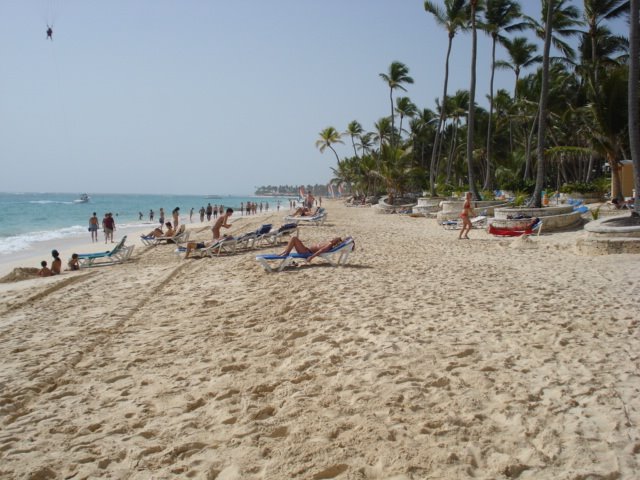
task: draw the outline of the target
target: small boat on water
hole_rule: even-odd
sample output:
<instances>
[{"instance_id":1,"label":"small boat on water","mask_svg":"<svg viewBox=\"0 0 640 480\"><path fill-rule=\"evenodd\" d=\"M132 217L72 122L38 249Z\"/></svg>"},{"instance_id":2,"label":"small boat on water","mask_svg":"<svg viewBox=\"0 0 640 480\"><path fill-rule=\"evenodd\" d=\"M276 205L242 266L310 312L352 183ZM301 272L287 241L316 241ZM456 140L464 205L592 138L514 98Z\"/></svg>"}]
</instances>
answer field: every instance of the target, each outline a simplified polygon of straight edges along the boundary
<instances>
[{"instance_id":1,"label":"small boat on water","mask_svg":"<svg viewBox=\"0 0 640 480\"><path fill-rule=\"evenodd\" d=\"M90 199L89 195L85 193L82 193L78 199L73 200L73 203L79 203L77 204L84 203L89 203Z\"/></svg>"}]
</instances>

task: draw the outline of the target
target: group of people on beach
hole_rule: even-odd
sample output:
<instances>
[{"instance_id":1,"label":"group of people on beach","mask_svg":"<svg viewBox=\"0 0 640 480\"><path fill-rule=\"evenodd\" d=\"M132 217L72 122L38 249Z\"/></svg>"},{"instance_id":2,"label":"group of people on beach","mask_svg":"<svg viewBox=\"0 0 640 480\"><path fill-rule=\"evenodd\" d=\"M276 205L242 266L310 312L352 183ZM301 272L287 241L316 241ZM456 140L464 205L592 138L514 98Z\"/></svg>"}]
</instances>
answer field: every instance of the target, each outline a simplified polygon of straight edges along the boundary
<instances>
[{"instance_id":1,"label":"group of people on beach","mask_svg":"<svg viewBox=\"0 0 640 480\"><path fill-rule=\"evenodd\" d=\"M114 243L113 234L116 228L115 218L111 212L106 212L102 221L102 226L105 240L105 244L109 242ZM98 238L99 220L95 211L89 219L89 225L88 230L90 233L92 242L98 242Z\"/></svg>"},{"instance_id":2,"label":"group of people on beach","mask_svg":"<svg viewBox=\"0 0 640 480\"><path fill-rule=\"evenodd\" d=\"M62 267L62 262L58 251L55 249L51 252L53 259L50 269L48 266L48 262L45 260L42 261L40 270L37 273L38 276L43 277L47 277L60 274ZM68 266L67 270L80 270L79 261L79 255L74 252L68 262Z\"/></svg>"}]
</instances>

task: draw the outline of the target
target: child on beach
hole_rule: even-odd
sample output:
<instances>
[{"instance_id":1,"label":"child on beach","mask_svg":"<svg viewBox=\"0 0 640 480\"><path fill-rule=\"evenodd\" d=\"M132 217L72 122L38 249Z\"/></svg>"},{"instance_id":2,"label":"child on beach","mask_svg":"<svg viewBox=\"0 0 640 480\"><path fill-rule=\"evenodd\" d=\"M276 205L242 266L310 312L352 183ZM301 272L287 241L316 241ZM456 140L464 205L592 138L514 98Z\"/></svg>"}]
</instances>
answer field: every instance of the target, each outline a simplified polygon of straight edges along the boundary
<instances>
[{"instance_id":1,"label":"child on beach","mask_svg":"<svg viewBox=\"0 0 640 480\"><path fill-rule=\"evenodd\" d=\"M79 262L79 258L77 253L73 253L71 258L69 259L68 264L68 270L75 271L80 269Z\"/></svg>"},{"instance_id":2,"label":"child on beach","mask_svg":"<svg viewBox=\"0 0 640 480\"><path fill-rule=\"evenodd\" d=\"M47 266L47 262L43 260L41 263L41 268L38 272L37 275L41 277L46 277L51 276L53 275L51 271Z\"/></svg>"}]
</instances>

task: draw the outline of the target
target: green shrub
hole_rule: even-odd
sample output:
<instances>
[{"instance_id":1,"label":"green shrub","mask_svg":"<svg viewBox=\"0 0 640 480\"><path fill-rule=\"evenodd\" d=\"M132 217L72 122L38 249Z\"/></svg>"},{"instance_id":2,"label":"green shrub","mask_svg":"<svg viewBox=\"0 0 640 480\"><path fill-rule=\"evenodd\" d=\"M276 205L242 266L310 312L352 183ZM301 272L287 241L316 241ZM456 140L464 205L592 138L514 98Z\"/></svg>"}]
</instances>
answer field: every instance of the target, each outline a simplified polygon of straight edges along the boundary
<instances>
[{"instance_id":1,"label":"green shrub","mask_svg":"<svg viewBox=\"0 0 640 480\"><path fill-rule=\"evenodd\" d=\"M566 183L560 188L560 192L563 193L568 194L576 192L581 194L590 193L600 193L599 186L594 182L587 183L581 182L575 182L573 183Z\"/></svg>"},{"instance_id":2,"label":"green shrub","mask_svg":"<svg viewBox=\"0 0 640 480\"><path fill-rule=\"evenodd\" d=\"M532 194L535 188L535 181L531 180L524 180L519 178L517 179L512 179L501 184L500 189L504 190L516 192L520 191L530 195Z\"/></svg>"},{"instance_id":3,"label":"green shrub","mask_svg":"<svg viewBox=\"0 0 640 480\"><path fill-rule=\"evenodd\" d=\"M528 196L528 192L519 191L515 193L514 201L514 205L515 207L519 207L524 205Z\"/></svg>"}]
</instances>

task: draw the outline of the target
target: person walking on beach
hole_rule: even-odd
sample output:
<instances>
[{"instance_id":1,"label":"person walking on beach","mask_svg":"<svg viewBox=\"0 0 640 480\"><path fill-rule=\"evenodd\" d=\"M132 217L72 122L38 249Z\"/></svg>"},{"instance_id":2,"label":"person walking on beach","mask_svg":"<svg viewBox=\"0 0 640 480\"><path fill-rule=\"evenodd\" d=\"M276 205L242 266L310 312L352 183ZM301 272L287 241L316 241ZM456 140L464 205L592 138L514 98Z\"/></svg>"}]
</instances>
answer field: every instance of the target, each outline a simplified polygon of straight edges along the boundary
<instances>
[{"instance_id":1,"label":"person walking on beach","mask_svg":"<svg viewBox=\"0 0 640 480\"><path fill-rule=\"evenodd\" d=\"M201 223L204 222L205 213L205 209L204 206L201 206L201 209L199 210L200 220Z\"/></svg>"},{"instance_id":2,"label":"person walking on beach","mask_svg":"<svg viewBox=\"0 0 640 480\"><path fill-rule=\"evenodd\" d=\"M163 208L161 207L159 210L159 223L163 225L165 222L165 213Z\"/></svg>"},{"instance_id":3,"label":"person walking on beach","mask_svg":"<svg viewBox=\"0 0 640 480\"><path fill-rule=\"evenodd\" d=\"M154 212L151 208L149 212L149 221L153 221L154 217Z\"/></svg>"},{"instance_id":4,"label":"person walking on beach","mask_svg":"<svg viewBox=\"0 0 640 480\"><path fill-rule=\"evenodd\" d=\"M217 219L218 215L218 206L214 204L212 213L214 220Z\"/></svg>"},{"instance_id":5,"label":"person walking on beach","mask_svg":"<svg viewBox=\"0 0 640 480\"><path fill-rule=\"evenodd\" d=\"M173 225L174 229L177 229L179 224L179 211L180 211L179 207L177 207L172 211Z\"/></svg>"},{"instance_id":6,"label":"person walking on beach","mask_svg":"<svg viewBox=\"0 0 640 480\"><path fill-rule=\"evenodd\" d=\"M102 223L105 239L105 245L110 240L114 244L113 237L113 233L115 229L115 221L111 213L106 213L103 219Z\"/></svg>"},{"instance_id":7,"label":"person walking on beach","mask_svg":"<svg viewBox=\"0 0 640 480\"><path fill-rule=\"evenodd\" d=\"M210 203L208 203L206 210L207 221L209 221L211 220L212 212L212 207Z\"/></svg>"},{"instance_id":8,"label":"person walking on beach","mask_svg":"<svg viewBox=\"0 0 640 480\"><path fill-rule=\"evenodd\" d=\"M143 218L143 214L140 210L139 212L139 220L140 222Z\"/></svg>"},{"instance_id":9,"label":"person walking on beach","mask_svg":"<svg viewBox=\"0 0 640 480\"><path fill-rule=\"evenodd\" d=\"M459 235L459 239L469 239L468 234L472 226L470 218L474 213L471 203L472 194L471 192L467 192L465 197L465 201L463 205L463 209L460 215L463 225Z\"/></svg>"},{"instance_id":10,"label":"person walking on beach","mask_svg":"<svg viewBox=\"0 0 640 480\"><path fill-rule=\"evenodd\" d=\"M233 213L233 209L227 207L226 213L220 216L212 228L213 236L213 241L217 240L221 237L220 230L222 227L226 228L230 228L232 224L228 224L227 221Z\"/></svg>"},{"instance_id":11,"label":"person walking on beach","mask_svg":"<svg viewBox=\"0 0 640 480\"><path fill-rule=\"evenodd\" d=\"M93 214L91 218L90 216L89 223L89 230L91 234L92 243L98 241L98 236L97 232L99 227L99 221L95 211Z\"/></svg>"},{"instance_id":12,"label":"person walking on beach","mask_svg":"<svg viewBox=\"0 0 640 480\"><path fill-rule=\"evenodd\" d=\"M189 217L190 223L193 223L193 218L194 210L193 206L190 210L190 211Z\"/></svg>"}]
</instances>

